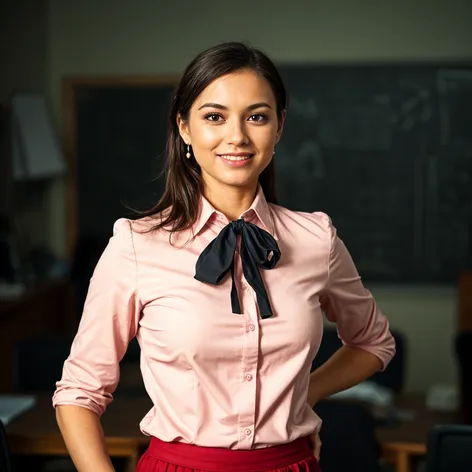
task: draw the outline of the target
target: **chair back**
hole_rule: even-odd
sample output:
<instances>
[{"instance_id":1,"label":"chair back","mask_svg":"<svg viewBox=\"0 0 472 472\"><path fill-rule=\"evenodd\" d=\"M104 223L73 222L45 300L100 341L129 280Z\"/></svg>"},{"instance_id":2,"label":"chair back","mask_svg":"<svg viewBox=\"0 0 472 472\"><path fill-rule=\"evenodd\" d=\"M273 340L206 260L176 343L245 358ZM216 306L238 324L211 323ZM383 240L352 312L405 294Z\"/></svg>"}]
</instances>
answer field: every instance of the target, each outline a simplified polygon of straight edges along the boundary
<instances>
[{"instance_id":1,"label":"chair back","mask_svg":"<svg viewBox=\"0 0 472 472\"><path fill-rule=\"evenodd\" d=\"M426 467L425 472L468 472L472 471L472 425L435 425L430 431L428 437L426 459Z\"/></svg>"},{"instance_id":2,"label":"chair back","mask_svg":"<svg viewBox=\"0 0 472 472\"><path fill-rule=\"evenodd\" d=\"M323 472L338 472L342 471L357 472L380 472L380 452L378 443L376 438L374 418L367 408L361 405L345 403L332 400L319 402L313 410L319 415L323 422L320 432L320 437L322 444L320 458L320 467Z\"/></svg>"},{"instance_id":3,"label":"chair back","mask_svg":"<svg viewBox=\"0 0 472 472\"><path fill-rule=\"evenodd\" d=\"M11 472L10 452L9 451L6 431L3 423L0 419L0 472Z\"/></svg>"},{"instance_id":4,"label":"chair back","mask_svg":"<svg viewBox=\"0 0 472 472\"><path fill-rule=\"evenodd\" d=\"M461 408L462 412L462 420L464 423L472 425L472 408L471 404L472 392L472 364L471 360L472 352L472 331L464 331L456 334L455 339L455 355L458 362L459 377L460 383Z\"/></svg>"}]
</instances>

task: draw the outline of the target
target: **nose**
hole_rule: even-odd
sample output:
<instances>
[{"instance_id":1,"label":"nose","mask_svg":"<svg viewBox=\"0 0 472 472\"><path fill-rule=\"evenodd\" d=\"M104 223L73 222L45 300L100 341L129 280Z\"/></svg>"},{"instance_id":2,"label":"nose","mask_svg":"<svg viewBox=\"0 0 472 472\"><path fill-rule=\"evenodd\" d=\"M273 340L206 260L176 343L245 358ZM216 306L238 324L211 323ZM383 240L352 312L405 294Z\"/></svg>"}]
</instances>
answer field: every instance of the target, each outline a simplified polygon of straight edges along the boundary
<instances>
[{"instance_id":1,"label":"nose","mask_svg":"<svg viewBox=\"0 0 472 472\"><path fill-rule=\"evenodd\" d=\"M244 121L237 120L233 120L230 124L229 122L227 130L228 131L227 138L227 143L234 146L238 146L249 143L249 140Z\"/></svg>"}]
</instances>

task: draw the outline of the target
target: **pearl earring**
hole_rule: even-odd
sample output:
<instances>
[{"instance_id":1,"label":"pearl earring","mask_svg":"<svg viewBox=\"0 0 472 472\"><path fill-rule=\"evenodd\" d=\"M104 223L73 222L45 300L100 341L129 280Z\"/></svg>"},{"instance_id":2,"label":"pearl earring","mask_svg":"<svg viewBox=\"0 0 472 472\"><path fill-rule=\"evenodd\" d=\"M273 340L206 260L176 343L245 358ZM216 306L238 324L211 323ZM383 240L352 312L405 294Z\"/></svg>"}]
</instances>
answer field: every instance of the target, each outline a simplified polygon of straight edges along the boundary
<instances>
[{"instance_id":1,"label":"pearl earring","mask_svg":"<svg viewBox=\"0 0 472 472\"><path fill-rule=\"evenodd\" d=\"M186 157L189 159L191 156L190 149L190 145L187 145L187 150Z\"/></svg>"}]
</instances>

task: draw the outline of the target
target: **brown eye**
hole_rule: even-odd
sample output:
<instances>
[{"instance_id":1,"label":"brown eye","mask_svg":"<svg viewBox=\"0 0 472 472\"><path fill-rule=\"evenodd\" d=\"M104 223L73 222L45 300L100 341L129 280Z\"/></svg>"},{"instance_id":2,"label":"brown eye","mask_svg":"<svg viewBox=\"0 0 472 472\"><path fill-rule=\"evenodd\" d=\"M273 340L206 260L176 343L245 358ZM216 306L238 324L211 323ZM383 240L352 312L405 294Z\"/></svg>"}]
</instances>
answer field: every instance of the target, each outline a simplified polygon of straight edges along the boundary
<instances>
[{"instance_id":1,"label":"brown eye","mask_svg":"<svg viewBox=\"0 0 472 472\"><path fill-rule=\"evenodd\" d=\"M266 121L267 121L267 117L265 115L261 114L254 114L249 117L249 121L261 122Z\"/></svg>"},{"instance_id":2,"label":"brown eye","mask_svg":"<svg viewBox=\"0 0 472 472\"><path fill-rule=\"evenodd\" d=\"M221 117L222 119L221 115L220 115L216 113L211 113L206 115L205 114L205 119L209 121L215 122L220 121Z\"/></svg>"}]
</instances>

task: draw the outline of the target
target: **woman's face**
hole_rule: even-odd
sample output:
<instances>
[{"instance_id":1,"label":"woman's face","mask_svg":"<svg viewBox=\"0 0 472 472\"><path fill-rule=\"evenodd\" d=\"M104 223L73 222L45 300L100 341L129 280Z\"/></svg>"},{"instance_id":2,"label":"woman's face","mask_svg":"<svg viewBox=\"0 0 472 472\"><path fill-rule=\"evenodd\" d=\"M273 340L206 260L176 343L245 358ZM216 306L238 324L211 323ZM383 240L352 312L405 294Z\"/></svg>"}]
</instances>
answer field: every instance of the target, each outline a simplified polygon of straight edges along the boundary
<instances>
[{"instance_id":1,"label":"woman's face","mask_svg":"<svg viewBox=\"0 0 472 472\"><path fill-rule=\"evenodd\" d=\"M271 161L274 152L274 148L280 137L283 125L283 119L278 121L276 101L270 85L263 77L250 70L243 70L220 77L213 82L197 97L190 110L188 122L185 122L178 116L177 121L181 136L185 143L190 144L192 153L201 168L203 181L208 190L218 187L238 187L253 192L257 186L259 176Z\"/></svg>"}]
</instances>

